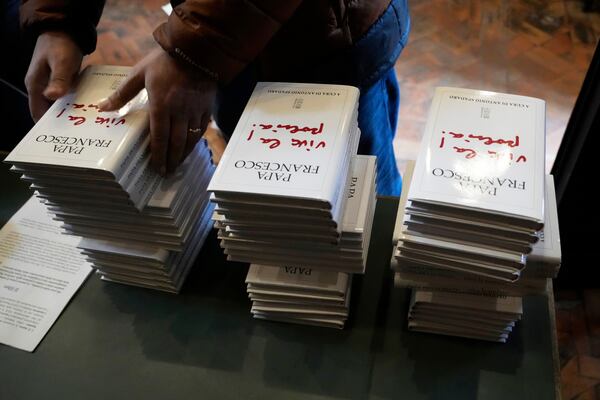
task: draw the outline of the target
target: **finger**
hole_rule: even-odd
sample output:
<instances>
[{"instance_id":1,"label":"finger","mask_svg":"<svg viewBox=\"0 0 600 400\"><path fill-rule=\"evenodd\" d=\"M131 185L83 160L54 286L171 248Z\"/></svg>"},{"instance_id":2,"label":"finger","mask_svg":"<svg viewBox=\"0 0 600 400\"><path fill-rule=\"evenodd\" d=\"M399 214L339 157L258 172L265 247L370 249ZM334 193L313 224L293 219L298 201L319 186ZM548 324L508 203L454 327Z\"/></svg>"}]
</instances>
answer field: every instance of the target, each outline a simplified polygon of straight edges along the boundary
<instances>
[{"instance_id":1,"label":"finger","mask_svg":"<svg viewBox=\"0 0 600 400\"><path fill-rule=\"evenodd\" d=\"M197 143L203 135L206 129L208 117L206 116L209 114L205 114L200 118L196 117L192 117L189 122L187 135L184 153L184 159L192 152L195 147Z\"/></svg>"},{"instance_id":2,"label":"finger","mask_svg":"<svg viewBox=\"0 0 600 400\"><path fill-rule=\"evenodd\" d=\"M65 60L52 57L48 61L50 71L50 75L47 86L42 94L49 100L55 100L65 95L73 85L79 71L80 63L74 60Z\"/></svg>"},{"instance_id":3,"label":"finger","mask_svg":"<svg viewBox=\"0 0 600 400\"><path fill-rule=\"evenodd\" d=\"M169 136L169 145L167 163L167 172L170 173L174 172L178 165L182 162L184 151L186 144L186 136L188 128L188 123L185 118L177 116L171 118L171 128Z\"/></svg>"},{"instance_id":4,"label":"finger","mask_svg":"<svg viewBox=\"0 0 600 400\"><path fill-rule=\"evenodd\" d=\"M30 93L28 99L31 117L37 123L50 107L52 102L46 99L42 92L43 88L38 91L34 93Z\"/></svg>"},{"instance_id":5,"label":"finger","mask_svg":"<svg viewBox=\"0 0 600 400\"><path fill-rule=\"evenodd\" d=\"M100 111L114 111L119 109L125 105L130 100L138 94L144 87L144 72L138 71L127 77L109 97L100 101L98 105Z\"/></svg>"},{"instance_id":6,"label":"finger","mask_svg":"<svg viewBox=\"0 0 600 400\"><path fill-rule=\"evenodd\" d=\"M150 125L151 147L151 164L161 176L166 176L166 170L167 154L169 143L169 136L170 122L168 114L165 113L163 108L157 107L152 107L152 103L150 106Z\"/></svg>"},{"instance_id":7,"label":"finger","mask_svg":"<svg viewBox=\"0 0 600 400\"><path fill-rule=\"evenodd\" d=\"M28 100L30 112L33 120L37 122L50 107L51 103L48 99L44 97L43 93L49 78L50 70L48 66L45 62L38 62L32 61L32 62L25 78L25 84L28 94Z\"/></svg>"}]
</instances>

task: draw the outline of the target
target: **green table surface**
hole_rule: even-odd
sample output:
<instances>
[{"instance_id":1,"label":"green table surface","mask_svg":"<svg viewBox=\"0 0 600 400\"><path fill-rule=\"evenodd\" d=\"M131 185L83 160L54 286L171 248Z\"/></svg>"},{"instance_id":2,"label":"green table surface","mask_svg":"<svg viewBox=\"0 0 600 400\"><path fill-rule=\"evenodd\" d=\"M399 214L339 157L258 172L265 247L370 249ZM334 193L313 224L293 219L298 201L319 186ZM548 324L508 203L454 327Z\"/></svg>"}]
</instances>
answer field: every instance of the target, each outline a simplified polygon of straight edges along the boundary
<instances>
[{"instance_id":1,"label":"green table surface","mask_svg":"<svg viewBox=\"0 0 600 400\"><path fill-rule=\"evenodd\" d=\"M351 314L345 330L337 330L252 320L244 283L247 265L225 261L214 234L210 235L194 269L179 296L103 282L93 274L77 293L33 354L0 345L0 399L314 399L548 399L557 396L557 366L552 302L542 295L524 299L524 316L505 345L427 334L409 332L405 326L410 290L394 288L389 264L392 248L391 239L397 207L397 198L378 199L366 275L355 277L352 290ZM25 185L3 165L0 169L0 224L4 224L30 195Z\"/></svg>"}]
</instances>

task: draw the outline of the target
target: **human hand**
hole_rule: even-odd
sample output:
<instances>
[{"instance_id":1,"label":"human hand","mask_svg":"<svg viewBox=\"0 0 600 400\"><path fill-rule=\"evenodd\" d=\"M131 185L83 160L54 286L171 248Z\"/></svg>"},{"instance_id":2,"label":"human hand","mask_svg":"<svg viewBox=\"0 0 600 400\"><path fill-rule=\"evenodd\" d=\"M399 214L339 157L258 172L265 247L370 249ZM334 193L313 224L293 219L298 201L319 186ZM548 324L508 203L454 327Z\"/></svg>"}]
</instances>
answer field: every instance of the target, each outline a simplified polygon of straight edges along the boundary
<instances>
[{"instance_id":1,"label":"human hand","mask_svg":"<svg viewBox=\"0 0 600 400\"><path fill-rule=\"evenodd\" d=\"M208 79L202 72L173 58L160 47L150 53L135 66L128 77L109 98L102 100L99 104L100 111L115 111L123 106L145 87L148 93L150 121L151 151L152 166L163 176L168 172L173 172L192 150L201 137L209 122L217 86L216 82Z\"/></svg>"},{"instance_id":2,"label":"human hand","mask_svg":"<svg viewBox=\"0 0 600 400\"><path fill-rule=\"evenodd\" d=\"M25 83L28 93L29 106L31 115L34 121L38 121L51 105L53 101L65 95L73 85L80 69L83 55L79 47L68 34L61 32L45 32L38 37L28 71L25 78Z\"/></svg>"}]
</instances>

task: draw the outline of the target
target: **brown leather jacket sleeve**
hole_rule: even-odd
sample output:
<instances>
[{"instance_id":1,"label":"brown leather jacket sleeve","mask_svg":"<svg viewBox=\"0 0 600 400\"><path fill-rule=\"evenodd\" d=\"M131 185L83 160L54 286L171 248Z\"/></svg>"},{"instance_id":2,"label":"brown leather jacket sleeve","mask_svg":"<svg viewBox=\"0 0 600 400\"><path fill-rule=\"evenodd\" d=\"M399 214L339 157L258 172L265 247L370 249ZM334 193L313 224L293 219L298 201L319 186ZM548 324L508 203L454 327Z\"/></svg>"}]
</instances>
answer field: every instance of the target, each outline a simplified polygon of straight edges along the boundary
<instances>
[{"instance_id":1,"label":"brown leather jacket sleeve","mask_svg":"<svg viewBox=\"0 0 600 400\"><path fill-rule=\"evenodd\" d=\"M94 51L97 39L96 30L104 6L105 0L22 0L20 11L20 25L25 34L33 38L46 31L62 31L68 33L79 46L84 54L88 54Z\"/></svg>"},{"instance_id":2,"label":"brown leather jacket sleeve","mask_svg":"<svg viewBox=\"0 0 600 400\"><path fill-rule=\"evenodd\" d=\"M196 66L212 77L222 82L229 81L257 56L279 29L293 14L302 0L248 0L230 1L208 0L186 0L175 7L167 22L159 26L154 32L155 40L170 54Z\"/></svg>"}]
</instances>

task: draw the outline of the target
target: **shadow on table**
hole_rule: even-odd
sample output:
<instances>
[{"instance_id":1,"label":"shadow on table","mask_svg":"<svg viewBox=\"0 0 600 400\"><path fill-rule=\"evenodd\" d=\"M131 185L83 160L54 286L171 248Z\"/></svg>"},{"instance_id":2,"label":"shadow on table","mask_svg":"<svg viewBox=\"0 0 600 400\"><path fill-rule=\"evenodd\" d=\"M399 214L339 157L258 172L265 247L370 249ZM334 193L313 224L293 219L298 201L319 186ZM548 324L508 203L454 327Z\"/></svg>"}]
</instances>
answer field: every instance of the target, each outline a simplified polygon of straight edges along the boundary
<instances>
[{"instance_id":1,"label":"shadow on table","mask_svg":"<svg viewBox=\"0 0 600 400\"><path fill-rule=\"evenodd\" d=\"M380 330L380 336L374 339L376 356L372 382L372 393L383 399L393 399L403 396L413 399L445 399L449 398L472 399L481 397L481 372L486 372L513 377L523 365L523 343L522 330L518 323L507 344L502 344L408 331L406 320L410 301L410 289L392 287L393 283L389 281L387 290L389 298L385 328ZM501 393L502 387L494 387L497 393Z\"/></svg>"},{"instance_id":2,"label":"shadow on table","mask_svg":"<svg viewBox=\"0 0 600 400\"><path fill-rule=\"evenodd\" d=\"M241 370L254 325L249 315L250 304L245 291L246 265L235 263L226 264L214 232L211 232L194 268L188 277L180 295L158 294L154 291L113 284L104 285L103 290L120 312L134 315L133 328L145 355L150 359L179 364L231 371Z\"/></svg>"},{"instance_id":3,"label":"shadow on table","mask_svg":"<svg viewBox=\"0 0 600 400\"><path fill-rule=\"evenodd\" d=\"M258 380L252 384L306 394L325 395L342 398L364 398L369 390L372 362L371 347L383 276L382 268L375 268L363 277L359 277L353 281L352 313L347 328L343 330L253 320L250 313L250 303L245 290L247 267L243 264L225 262L213 231L198 260L205 263L190 274L180 295L158 295L153 291L114 284L103 285L102 291L122 314L133 316L133 329L145 357L164 362L234 372Z\"/></svg>"},{"instance_id":4,"label":"shadow on table","mask_svg":"<svg viewBox=\"0 0 600 400\"><path fill-rule=\"evenodd\" d=\"M358 278L353 285L355 298L352 306L353 314L345 330L304 326L293 326L265 321L256 322L255 335L261 335L265 338L263 377L265 385L291 390L302 393L350 399L365 398L369 392L372 364L371 342L373 335L372 325L362 323L360 309L366 299L360 297L358 291L365 282ZM374 315L377 305L377 296L373 296L368 303L372 306L370 312Z\"/></svg>"},{"instance_id":5,"label":"shadow on table","mask_svg":"<svg viewBox=\"0 0 600 400\"><path fill-rule=\"evenodd\" d=\"M254 333L265 337L263 380L265 385L288 389L301 393L350 399L358 399L367 398L372 392L372 376L375 359L374 349L378 346L385 323L389 297L386 282L391 282L392 276L389 269L389 262L392 250L391 241L393 225L384 223L383 215L395 215L397 202L383 204L377 208L373 230L374 234L371 241L365 276L354 275L351 296L351 314L344 330L298 326L265 322L258 323Z\"/></svg>"}]
</instances>

